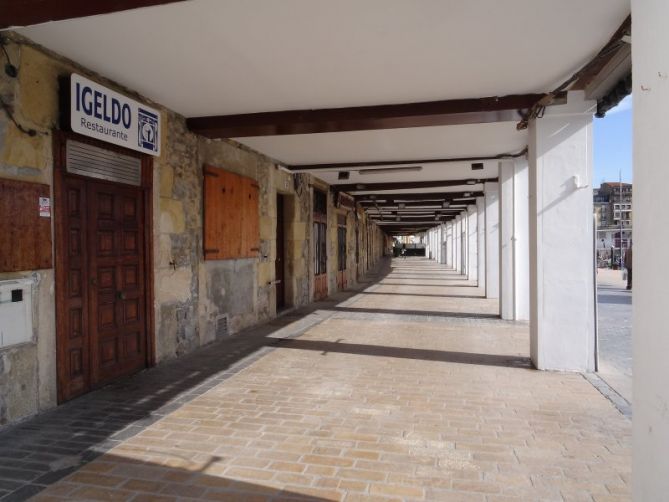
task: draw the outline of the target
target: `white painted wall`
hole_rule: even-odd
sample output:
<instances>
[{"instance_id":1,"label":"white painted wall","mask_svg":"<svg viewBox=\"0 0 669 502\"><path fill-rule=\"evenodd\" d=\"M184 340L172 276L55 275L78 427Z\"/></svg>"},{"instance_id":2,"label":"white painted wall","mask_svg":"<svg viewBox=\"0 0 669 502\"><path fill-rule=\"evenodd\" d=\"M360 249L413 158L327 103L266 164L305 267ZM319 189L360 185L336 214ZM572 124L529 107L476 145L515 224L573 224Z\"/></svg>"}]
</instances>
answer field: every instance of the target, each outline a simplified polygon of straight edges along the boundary
<instances>
[{"instance_id":1,"label":"white painted wall","mask_svg":"<svg viewBox=\"0 0 669 502\"><path fill-rule=\"evenodd\" d=\"M485 183L484 188L485 209L486 255L486 297L494 299L499 297L499 283L500 255L499 248L500 244L499 231L499 185L496 181L492 183Z\"/></svg>"},{"instance_id":2,"label":"white painted wall","mask_svg":"<svg viewBox=\"0 0 669 502\"><path fill-rule=\"evenodd\" d=\"M467 278L471 281L477 280L478 274L478 248L477 209L475 205L470 205L467 209L467 249L468 253L467 266Z\"/></svg>"},{"instance_id":3,"label":"white painted wall","mask_svg":"<svg viewBox=\"0 0 669 502\"><path fill-rule=\"evenodd\" d=\"M531 356L536 368L543 369L592 371L594 367L594 337L595 333L593 267L593 205L591 184L593 163L592 150L592 119L596 103L585 100L582 91L569 92L568 104L549 107L542 118L530 121L529 134L530 251L530 323Z\"/></svg>"},{"instance_id":4,"label":"white painted wall","mask_svg":"<svg viewBox=\"0 0 669 502\"><path fill-rule=\"evenodd\" d=\"M665 501L669 493L669 335L667 325L667 309L669 305L669 269L666 265L669 242L669 226L658 223L658 216L662 214L669 178L666 162L669 157L669 32L666 25L669 14L669 3L665 0L632 0L633 42L632 48L634 92L633 96L634 164L634 208L633 221L634 233L633 370L634 374L633 459L632 471L633 499L639 501Z\"/></svg>"},{"instance_id":5,"label":"white painted wall","mask_svg":"<svg viewBox=\"0 0 669 502\"><path fill-rule=\"evenodd\" d=\"M477 278L477 285L480 293L485 295L485 283L486 271L485 267L486 263L486 252L485 229L485 201L484 197L479 197L476 199L477 221L477 243L478 255Z\"/></svg>"}]
</instances>

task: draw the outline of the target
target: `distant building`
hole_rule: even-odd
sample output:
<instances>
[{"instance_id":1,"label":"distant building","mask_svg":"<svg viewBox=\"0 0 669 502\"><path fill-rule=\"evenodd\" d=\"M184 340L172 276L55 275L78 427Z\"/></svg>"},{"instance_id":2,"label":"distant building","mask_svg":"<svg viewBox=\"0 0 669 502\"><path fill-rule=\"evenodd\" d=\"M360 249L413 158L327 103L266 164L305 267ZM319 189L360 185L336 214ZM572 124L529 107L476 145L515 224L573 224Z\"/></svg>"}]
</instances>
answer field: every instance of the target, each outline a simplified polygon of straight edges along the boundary
<instances>
[{"instance_id":1,"label":"distant building","mask_svg":"<svg viewBox=\"0 0 669 502\"><path fill-rule=\"evenodd\" d=\"M612 182L603 182L599 188L593 190L593 202L596 221L596 247L599 266L611 265L611 258L614 258L613 264L617 263L626 248L628 248L632 240L632 199L633 185L628 183ZM622 221L622 237L621 234L621 219Z\"/></svg>"}]
</instances>

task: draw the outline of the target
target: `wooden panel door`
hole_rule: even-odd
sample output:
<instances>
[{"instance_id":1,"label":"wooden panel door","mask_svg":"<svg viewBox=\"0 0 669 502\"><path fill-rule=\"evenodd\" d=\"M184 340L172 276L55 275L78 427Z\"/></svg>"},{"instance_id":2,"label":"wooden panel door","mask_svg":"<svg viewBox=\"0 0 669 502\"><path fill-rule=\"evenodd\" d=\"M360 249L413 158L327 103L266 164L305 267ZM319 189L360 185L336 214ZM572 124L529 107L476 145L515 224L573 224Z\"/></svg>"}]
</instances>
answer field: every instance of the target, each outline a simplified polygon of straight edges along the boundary
<instances>
[{"instance_id":1,"label":"wooden panel door","mask_svg":"<svg viewBox=\"0 0 669 502\"><path fill-rule=\"evenodd\" d=\"M285 254L284 231L284 197L278 193L277 198L277 215L276 238L275 280L276 306L277 311L285 307Z\"/></svg>"},{"instance_id":2,"label":"wooden panel door","mask_svg":"<svg viewBox=\"0 0 669 502\"><path fill-rule=\"evenodd\" d=\"M64 178L59 205L61 227L59 249L57 268L57 286L62 290L59 294L60 303L57 315L59 324L57 350L58 368L58 387L59 401L65 401L84 393L90 389L89 368L88 306L87 295L88 288L87 273L87 214L86 207L87 197L86 182L80 179Z\"/></svg>"},{"instance_id":3,"label":"wooden panel door","mask_svg":"<svg viewBox=\"0 0 669 502\"><path fill-rule=\"evenodd\" d=\"M91 365L91 385L96 386L146 367L146 325L144 243L144 216L143 197L140 189L115 184L88 182L88 226L89 326Z\"/></svg>"}]
</instances>

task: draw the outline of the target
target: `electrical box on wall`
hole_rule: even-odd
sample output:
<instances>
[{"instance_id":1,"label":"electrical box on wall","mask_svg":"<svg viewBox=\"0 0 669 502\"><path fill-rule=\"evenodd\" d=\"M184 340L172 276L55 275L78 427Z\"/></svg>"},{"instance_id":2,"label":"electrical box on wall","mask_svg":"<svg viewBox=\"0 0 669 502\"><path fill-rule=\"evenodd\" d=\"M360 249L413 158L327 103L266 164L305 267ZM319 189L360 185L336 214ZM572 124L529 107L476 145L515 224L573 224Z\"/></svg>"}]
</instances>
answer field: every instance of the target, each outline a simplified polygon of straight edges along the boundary
<instances>
[{"instance_id":1,"label":"electrical box on wall","mask_svg":"<svg viewBox=\"0 0 669 502\"><path fill-rule=\"evenodd\" d=\"M34 281L31 279L17 279L11 280L0 281L0 349L14 345L30 342L33 340L32 319L32 289Z\"/></svg>"}]
</instances>

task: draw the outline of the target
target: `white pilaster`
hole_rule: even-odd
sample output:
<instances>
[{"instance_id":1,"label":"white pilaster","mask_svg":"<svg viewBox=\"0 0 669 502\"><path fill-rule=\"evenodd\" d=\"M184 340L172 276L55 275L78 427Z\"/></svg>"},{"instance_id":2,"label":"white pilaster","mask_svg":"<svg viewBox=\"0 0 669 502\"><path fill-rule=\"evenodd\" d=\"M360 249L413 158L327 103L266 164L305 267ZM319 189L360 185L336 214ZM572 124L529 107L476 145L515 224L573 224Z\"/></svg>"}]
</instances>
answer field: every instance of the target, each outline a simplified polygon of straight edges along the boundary
<instances>
[{"instance_id":1,"label":"white pilaster","mask_svg":"<svg viewBox=\"0 0 669 502\"><path fill-rule=\"evenodd\" d=\"M484 197L479 197L476 199L477 217L477 247L478 253L477 276L477 285L481 293L485 294L485 284L486 270L485 272L486 258L485 231L485 202Z\"/></svg>"},{"instance_id":2,"label":"white pilaster","mask_svg":"<svg viewBox=\"0 0 669 502\"><path fill-rule=\"evenodd\" d=\"M549 107L542 118L530 121L529 130L530 252L530 346L532 361L538 369L591 371L594 366L594 326L593 242L592 153L592 120L595 103L585 100L583 91L569 92L568 104Z\"/></svg>"},{"instance_id":3,"label":"white pilaster","mask_svg":"<svg viewBox=\"0 0 669 502\"><path fill-rule=\"evenodd\" d=\"M669 337L667 333L667 307L669 303L669 268L666 264L669 245L669 228L658 220L663 215L669 176L666 164L669 154L669 89L667 48L669 44L669 32L666 28L666 22L669 17L669 3L665 0L632 0L633 42L632 48L634 93L633 98L634 171L633 254L633 375L633 452L632 467L633 501L665 501L669 492L669 366L667 359L669 352Z\"/></svg>"},{"instance_id":4,"label":"white pilaster","mask_svg":"<svg viewBox=\"0 0 669 502\"><path fill-rule=\"evenodd\" d=\"M499 232L499 184L495 182L490 182L484 185L485 210L486 254L486 297L493 299L499 298L499 280L500 258L499 247L500 243Z\"/></svg>"}]
</instances>

